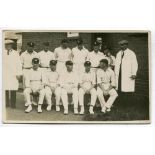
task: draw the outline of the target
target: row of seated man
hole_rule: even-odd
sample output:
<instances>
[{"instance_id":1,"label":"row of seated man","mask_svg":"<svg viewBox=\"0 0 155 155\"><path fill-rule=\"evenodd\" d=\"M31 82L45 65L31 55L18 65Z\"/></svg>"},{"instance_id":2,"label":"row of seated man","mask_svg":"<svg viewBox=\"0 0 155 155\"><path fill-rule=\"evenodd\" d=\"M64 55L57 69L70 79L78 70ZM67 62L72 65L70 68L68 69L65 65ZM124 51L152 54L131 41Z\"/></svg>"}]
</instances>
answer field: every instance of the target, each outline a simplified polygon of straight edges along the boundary
<instances>
[{"instance_id":1,"label":"row of seated man","mask_svg":"<svg viewBox=\"0 0 155 155\"><path fill-rule=\"evenodd\" d=\"M24 82L25 88L24 92L25 100L25 106L27 106L25 112L28 113L32 111L32 104L31 93L34 96L39 96L37 107L38 114L42 112L42 105L45 97L47 104L47 111L51 111L53 103L51 98L53 93L55 95L56 103L56 111L59 112L60 110L60 103L61 99L64 109L64 115L68 114L68 94L72 94L72 97L74 109L74 114L81 114L81 115L85 113L84 102L84 94L91 94L89 109L89 114L94 114L94 107L98 98L101 105L101 112L105 113L111 110L113 104L118 95L116 91L116 85L115 74L113 70L109 67L107 58L100 60L99 68L92 68L90 61L85 61L84 66L85 69L83 73L79 74L72 69L74 65L72 61L66 61L65 65L66 68L61 74L57 72L56 68L57 68L57 60L51 60L49 64L50 68L45 70L39 67L39 58L32 58L32 67L24 78ZM109 96L108 100L104 100L106 96Z\"/></svg>"}]
</instances>

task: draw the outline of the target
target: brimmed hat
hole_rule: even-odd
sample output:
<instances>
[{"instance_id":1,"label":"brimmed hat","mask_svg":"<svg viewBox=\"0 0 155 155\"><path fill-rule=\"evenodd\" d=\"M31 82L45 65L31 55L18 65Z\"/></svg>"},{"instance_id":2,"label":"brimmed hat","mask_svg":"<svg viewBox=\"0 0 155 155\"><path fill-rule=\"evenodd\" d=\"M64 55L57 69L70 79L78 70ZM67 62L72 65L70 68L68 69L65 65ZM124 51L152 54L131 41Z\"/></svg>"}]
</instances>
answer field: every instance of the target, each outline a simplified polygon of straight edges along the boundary
<instances>
[{"instance_id":1,"label":"brimmed hat","mask_svg":"<svg viewBox=\"0 0 155 155\"><path fill-rule=\"evenodd\" d=\"M5 44L13 44L15 42L12 40L5 40Z\"/></svg>"},{"instance_id":2,"label":"brimmed hat","mask_svg":"<svg viewBox=\"0 0 155 155\"><path fill-rule=\"evenodd\" d=\"M124 44L128 44L128 41L126 40L122 40L118 42L118 44L123 45Z\"/></svg>"}]
</instances>

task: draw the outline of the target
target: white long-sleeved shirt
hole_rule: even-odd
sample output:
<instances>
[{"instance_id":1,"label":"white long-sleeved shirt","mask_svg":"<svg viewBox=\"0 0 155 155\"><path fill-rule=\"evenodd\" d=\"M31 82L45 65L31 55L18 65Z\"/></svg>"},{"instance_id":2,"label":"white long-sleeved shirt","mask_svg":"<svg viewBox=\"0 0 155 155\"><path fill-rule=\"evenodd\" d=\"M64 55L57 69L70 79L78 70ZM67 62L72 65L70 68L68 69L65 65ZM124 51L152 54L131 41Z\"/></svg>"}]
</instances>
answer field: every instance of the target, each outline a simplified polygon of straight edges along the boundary
<instances>
[{"instance_id":1,"label":"white long-sleeved shirt","mask_svg":"<svg viewBox=\"0 0 155 155\"><path fill-rule=\"evenodd\" d=\"M83 49L79 50L78 47L76 47L72 49L72 58L74 63L79 64L80 62L80 64L85 62L87 58L89 51L85 48L83 46Z\"/></svg>"},{"instance_id":2,"label":"white long-sleeved shirt","mask_svg":"<svg viewBox=\"0 0 155 155\"><path fill-rule=\"evenodd\" d=\"M78 85L79 81L77 73L72 71L71 72L65 71L60 75L59 82L59 83L62 87L66 85L71 86L69 85L74 85L76 88Z\"/></svg>"},{"instance_id":3,"label":"white long-sleeved shirt","mask_svg":"<svg viewBox=\"0 0 155 155\"><path fill-rule=\"evenodd\" d=\"M38 53L34 51L31 53L29 53L26 51L22 53L20 57L21 57L21 61L23 69L24 68L31 68L32 66L32 59L35 58L39 58Z\"/></svg>"},{"instance_id":4,"label":"white long-sleeved shirt","mask_svg":"<svg viewBox=\"0 0 155 155\"><path fill-rule=\"evenodd\" d=\"M72 52L70 48L63 49L62 47L59 47L54 50L55 59L59 61L57 62L61 61L59 62L65 62L69 60L71 60L71 56Z\"/></svg>"},{"instance_id":5,"label":"white long-sleeved shirt","mask_svg":"<svg viewBox=\"0 0 155 155\"><path fill-rule=\"evenodd\" d=\"M53 86L56 86L54 85L58 84L59 77L59 73L58 75L57 71L53 71L49 70L46 74L46 84Z\"/></svg>"},{"instance_id":6,"label":"white long-sleeved shirt","mask_svg":"<svg viewBox=\"0 0 155 155\"><path fill-rule=\"evenodd\" d=\"M110 68L106 68L108 69L105 71L103 69L99 69L97 72L97 84L103 84L101 83L106 84L111 84L114 88L116 85L116 80L114 71Z\"/></svg>"},{"instance_id":7,"label":"white long-sleeved shirt","mask_svg":"<svg viewBox=\"0 0 155 155\"><path fill-rule=\"evenodd\" d=\"M96 84L96 77L94 72L91 71L87 72L89 73L85 72L80 75L80 78L79 83L82 84L87 83L87 82L92 84Z\"/></svg>"},{"instance_id":8,"label":"white long-sleeved shirt","mask_svg":"<svg viewBox=\"0 0 155 155\"><path fill-rule=\"evenodd\" d=\"M55 56L53 52L49 51L47 51L47 52L43 50L44 51L40 51L38 54L39 60L40 58L40 63L41 67L49 67L49 64L50 60L55 60Z\"/></svg>"},{"instance_id":9,"label":"white long-sleeved shirt","mask_svg":"<svg viewBox=\"0 0 155 155\"><path fill-rule=\"evenodd\" d=\"M94 67L98 67L101 59L105 59L105 57L103 53L99 52L95 53L97 52L91 51L93 52L89 52L88 55L87 60L91 62L91 66Z\"/></svg>"},{"instance_id":10,"label":"white long-sleeved shirt","mask_svg":"<svg viewBox=\"0 0 155 155\"><path fill-rule=\"evenodd\" d=\"M46 79L45 74L41 68L39 68L36 70L35 71L32 67L28 73L27 73L25 81L25 84L27 88L31 88L32 90L36 90L40 88L40 87L45 85L46 81Z\"/></svg>"}]
</instances>

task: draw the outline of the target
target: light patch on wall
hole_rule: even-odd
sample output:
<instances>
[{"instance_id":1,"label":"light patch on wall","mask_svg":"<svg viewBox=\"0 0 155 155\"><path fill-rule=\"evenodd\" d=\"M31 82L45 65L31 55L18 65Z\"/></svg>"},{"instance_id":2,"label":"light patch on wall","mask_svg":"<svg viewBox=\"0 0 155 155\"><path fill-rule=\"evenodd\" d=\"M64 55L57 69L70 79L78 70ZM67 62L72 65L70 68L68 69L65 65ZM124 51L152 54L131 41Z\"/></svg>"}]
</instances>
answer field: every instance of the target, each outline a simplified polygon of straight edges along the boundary
<instances>
[{"instance_id":1,"label":"light patch on wall","mask_svg":"<svg viewBox=\"0 0 155 155\"><path fill-rule=\"evenodd\" d=\"M75 32L67 32L67 37L70 38L75 37L79 37L79 33Z\"/></svg>"}]
</instances>

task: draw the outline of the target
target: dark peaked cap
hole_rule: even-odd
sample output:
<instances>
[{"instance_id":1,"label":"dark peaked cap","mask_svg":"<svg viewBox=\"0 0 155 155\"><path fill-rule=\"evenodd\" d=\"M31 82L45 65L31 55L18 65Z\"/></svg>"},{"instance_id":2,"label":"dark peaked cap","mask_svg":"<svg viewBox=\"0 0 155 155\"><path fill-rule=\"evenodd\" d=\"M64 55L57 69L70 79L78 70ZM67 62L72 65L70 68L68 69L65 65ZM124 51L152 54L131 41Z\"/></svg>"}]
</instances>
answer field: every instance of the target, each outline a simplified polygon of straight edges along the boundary
<instances>
[{"instance_id":1,"label":"dark peaked cap","mask_svg":"<svg viewBox=\"0 0 155 155\"><path fill-rule=\"evenodd\" d=\"M91 62L90 61L86 61L84 64L84 66L91 66Z\"/></svg>"},{"instance_id":2,"label":"dark peaked cap","mask_svg":"<svg viewBox=\"0 0 155 155\"><path fill-rule=\"evenodd\" d=\"M32 47L36 46L35 45L33 42L29 42L28 41L27 46Z\"/></svg>"},{"instance_id":3,"label":"dark peaked cap","mask_svg":"<svg viewBox=\"0 0 155 155\"><path fill-rule=\"evenodd\" d=\"M39 64L39 59L37 58L33 58L32 61L32 63L37 64Z\"/></svg>"},{"instance_id":4,"label":"dark peaked cap","mask_svg":"<svg viewBox=\"0 0 155 155\"><path fill-rule=\"evenodd\" d=\"M57 60L51 60L50 63L50 65L56 65L57 64Z\"/></svg>"},{"instance_id":5,"label":"dark peaked cap","mask_svg":"<svg viewBox=\"0 0 155 155\"><path fill-rule=\"evenodd\" d=\"M99 61L108 65L108 60L106 59L102 59Z\"/></svg>"},{"instance_id":6,"label":"dark peaked cap","mask_svg":"<svg viewBox=\"0 0 155 155\"><path fill-rule=\"evenodd\" d=\"M66 65L73 65L73 62L71 61L66 61Z\"/></svg>"}]
</instances>

